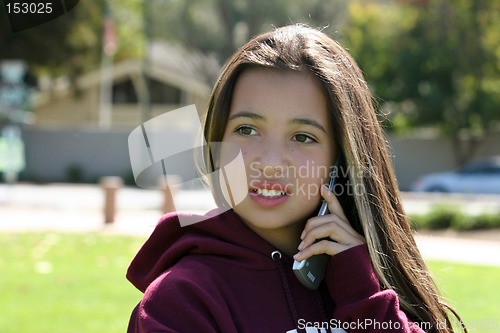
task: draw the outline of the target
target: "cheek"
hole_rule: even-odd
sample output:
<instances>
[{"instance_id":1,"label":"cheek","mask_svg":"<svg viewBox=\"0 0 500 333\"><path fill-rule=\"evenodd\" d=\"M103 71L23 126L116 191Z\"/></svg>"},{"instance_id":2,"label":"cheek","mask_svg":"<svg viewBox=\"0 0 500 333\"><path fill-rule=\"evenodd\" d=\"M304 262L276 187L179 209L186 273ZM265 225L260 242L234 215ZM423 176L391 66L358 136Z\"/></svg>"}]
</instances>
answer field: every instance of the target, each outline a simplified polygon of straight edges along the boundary
<instances>
[{"instance_id":1,"label":"cheek","mask_svg":"<svg viewBox=\"0 0 500 333\"><path fill-rule=\"evenodd\" d=\"M324 181L329 178L331 167L329 163L329 156L326 156L326 154L316 154L308 156L302 156L295 158L295 164L300 172L298 175L301 178L310 182L319 182Z\"/></svg>"},{"instance_id":2,"label":"cheek","mask_svg":"<svg viewBox=\"0 0 500 333\"><path fill-rule=\"evenodd\" d=\"M246 168L247 174L251 174L252 170L256 169L256 152L251 149L253 148L246 146L239 146L239 151L241 155Z\"/></svg>"},{"instance_id":3,"label":"cheek","mask_svg":"<svg viewBox=\"0 0 500 333\"><path fill-rule=\"evenodd\" d=\"M246 165L243 155L238 146L232 145L222 145L220 158L221 166L216 172L220 191L224 200L229 206L233 208L241 203L248 196L248 177L247 173L248 165Z\"/></svg>"},{"instance_id":4,"label":"cheek","mask_svg":"<svg viewBox=\"0 0 500 333\"><path fill-rule=\"evenodd\" d=\"M236 143L228 140L217 143L212 143L212 148L220 163L220 166L226 165L232 161L239 156L239 157L243 157L243 149Z\"/></svg>"},{"instance_id":5,"label":"cheek","mask_svg":"<svg viewBox=\"0 0 500 333\"><path fill-rule=\"evenodd\" d=\"M330 170L330 166L312 159L303 161L295 170L294 178L295 188L295 193L304 200L311 201L315 203L319 200L321 186L329 181Z\"/></svg>"}]
</instances>

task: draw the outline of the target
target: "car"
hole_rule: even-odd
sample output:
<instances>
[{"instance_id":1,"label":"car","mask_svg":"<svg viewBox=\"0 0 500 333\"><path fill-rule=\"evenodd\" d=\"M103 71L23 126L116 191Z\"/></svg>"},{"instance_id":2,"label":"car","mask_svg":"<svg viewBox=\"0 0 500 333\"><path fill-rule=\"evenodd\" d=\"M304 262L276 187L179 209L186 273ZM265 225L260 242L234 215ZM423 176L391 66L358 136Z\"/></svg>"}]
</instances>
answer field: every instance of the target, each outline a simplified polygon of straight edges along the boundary
<instances>
[{"instance_id":1,"label":"car","mask_svg":"<svg viewBox=\"0 0 500 333\"><path fill-rule=\"evenodd\" d=\"M412 185L411 190L419 192L443 192L474 193L500 194L500 156L492 156L471 161L459 169L446 172L434 173L428 174L421 177Z\"/></svg>"}]
</instances>

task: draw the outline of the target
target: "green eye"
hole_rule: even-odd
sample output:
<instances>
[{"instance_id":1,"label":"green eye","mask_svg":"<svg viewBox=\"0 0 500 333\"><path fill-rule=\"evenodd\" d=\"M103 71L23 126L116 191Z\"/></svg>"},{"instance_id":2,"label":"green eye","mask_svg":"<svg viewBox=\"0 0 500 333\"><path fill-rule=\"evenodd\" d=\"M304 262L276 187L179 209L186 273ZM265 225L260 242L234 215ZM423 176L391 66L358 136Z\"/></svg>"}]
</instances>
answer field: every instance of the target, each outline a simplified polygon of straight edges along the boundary
<instances>
[{"instance_id":1,"label":"green eye","mask_svg":"<svg viewBox=\"0 0 500 333\"><path fill-rule=\"evenodd\" d=\"M256 131L252 128L247 126L242 126L236 129L237 132L242 135L247 136L255 135Z\"/></svg>"},{"instance_id":2,"label":"green eye","mask_svg":"<svg viewBox=\"0 0 500 333\"><path fill-rule=\"evenodd\" d=\"M302 143L312 143L317 141L315 140L308 135L304 134L298 134L294 136L294 141L296 141Z\"/></svg>"}]
</instances>

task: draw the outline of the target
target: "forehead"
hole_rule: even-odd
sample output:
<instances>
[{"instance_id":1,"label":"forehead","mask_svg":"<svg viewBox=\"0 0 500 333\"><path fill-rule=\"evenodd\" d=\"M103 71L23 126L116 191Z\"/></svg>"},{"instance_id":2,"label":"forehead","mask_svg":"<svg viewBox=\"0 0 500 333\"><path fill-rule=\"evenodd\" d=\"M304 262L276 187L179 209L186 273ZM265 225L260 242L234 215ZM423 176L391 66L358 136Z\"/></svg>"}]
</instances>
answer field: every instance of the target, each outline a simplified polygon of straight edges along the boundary
<instances>
[{"instance_id":1,"label":"forehead","mask_svg":"<svg viewBox=\"0 0 500 333\"><path fill-rule=\"evenodd\" d=\"M304 71L281 70L264 68L259 67L245 70L237 79L233 93L230 110L230 115L243 111L261 113L269 115L276 114L295 116L306 116L320 118L326 121L327 115L327 99L319 80L311 73Z\"/></svg>"}]
</instances>

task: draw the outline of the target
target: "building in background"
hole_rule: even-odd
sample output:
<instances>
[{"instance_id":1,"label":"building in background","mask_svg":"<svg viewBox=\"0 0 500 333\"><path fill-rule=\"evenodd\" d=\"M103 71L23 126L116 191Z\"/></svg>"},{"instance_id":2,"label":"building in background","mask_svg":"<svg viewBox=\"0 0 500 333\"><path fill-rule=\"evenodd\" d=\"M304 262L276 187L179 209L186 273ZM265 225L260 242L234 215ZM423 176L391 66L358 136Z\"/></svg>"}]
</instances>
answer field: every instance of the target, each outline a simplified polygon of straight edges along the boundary
<instances>
[{"instance_id":1,"label":"building in background","mask_svg":"<svg viewBox=\"0 0 500 333\"><path fill-rule=\"evenodd\" d=\"M119 176L125 178L129 184L133 182L128 151L128 137L132 130L146 121L166 112L194 104L199 114L205 109L213 85L219 73L220 67L216 58L187 50L177 45L156 42L151 44L149 61L145 64L142 60L131 59L114 64L108 76L111 92L109 122L106 127L102 127L100 98L102 79L102 74L99 68L76 79L73 85L65 78L41 83L41 89L34 104L34 121L23 129L23 134L26 145L26 168L21 176L21 180L43 182L95 182L104 176ZM187 124L180 120L169 125L169 139L166 145L173 145L186 138L197 124ZM148 108L144 108L144 91L149 88ZM192 177L194 166L192 170L185 169L182 178Z\"/></svg>"},{"instance_id":2,"label":"building in background","mask_svg":"<svg viewBox=\"0 0 500 333\"><path fill-rule=\"evenodd\" d=\"M205 107L213 84L218 74L220 67L216 59L199 53L186 50L179 46L160 42L154 42L151 48L151 59L146 66L142 60L133 59L114 64L109 74L111 83L111 116L110 127L114 129L129 129L139 125L143 121L177 108L194 103L201 112ZM96 68L93 72L87 73L76 79L75 84L71 85L66 77L42 84L42 90L38 97L34 109L36 117L34 123L36 127L65 128L99 128L100 110L100 96L102 80L101 68ZM149 88L149 102L151 106L149 114L144 115L143 103L145 103L143 95L146 88Z\"/></svg>"}]
</instances>

